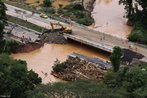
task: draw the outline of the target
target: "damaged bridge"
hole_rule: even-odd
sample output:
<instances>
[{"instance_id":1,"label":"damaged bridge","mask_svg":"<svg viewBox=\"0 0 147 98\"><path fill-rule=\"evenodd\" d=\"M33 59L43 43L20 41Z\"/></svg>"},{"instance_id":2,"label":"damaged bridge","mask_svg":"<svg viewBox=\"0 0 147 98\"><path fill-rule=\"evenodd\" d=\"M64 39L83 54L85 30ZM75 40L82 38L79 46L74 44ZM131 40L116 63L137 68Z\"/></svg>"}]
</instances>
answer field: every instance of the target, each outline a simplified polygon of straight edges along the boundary
<instances>
[{"instance_id":1,"label":"damaged bridge","mask_svg":"<svg viewBox=\"0 0 147 98\"><path fill-rule=\"evenodd\" d=\"M64 34L64 37L67 39L72 39L73 40L81 43L84 44L97 48L107 52L112 53L113 49L113 47L109 45L102 43L98 43L91 40L89 40L86 38L74 35L70 34Z\"/></svg>"}]
</instances>

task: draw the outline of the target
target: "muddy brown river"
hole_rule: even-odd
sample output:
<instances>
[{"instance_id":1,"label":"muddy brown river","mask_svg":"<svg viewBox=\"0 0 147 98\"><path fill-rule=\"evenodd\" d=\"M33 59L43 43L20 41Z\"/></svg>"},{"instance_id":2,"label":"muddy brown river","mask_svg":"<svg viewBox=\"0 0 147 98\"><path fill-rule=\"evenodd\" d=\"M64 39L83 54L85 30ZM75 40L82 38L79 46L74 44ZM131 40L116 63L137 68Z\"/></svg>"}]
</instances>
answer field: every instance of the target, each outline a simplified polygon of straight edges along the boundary
<instances>
[{"instance_id":1,"label":"muddy brown river","mask_svg":"<svg viewBox=\"0 0 147 98\"><path fill-rule=\"evenodd\" d=\"M63 45L55 44L46 44L41 48L37 50L33 51L29 53L24 53L12 54L12 58L24 60L28 63L27 64L29 70L32 69L37 73L39 74L39 75L42 79L42 83L55 82L60 81L62 80L57 79L51 75L50 75L54 62L57 58L61 61L65 61L68 55L74 52L85 55L91 57L97 57L103 59L108 60L108 56L104 54L100 51L83 45L74 43L70 43L70 44ZM126 38L129 33L130 33L132 28L126 25L126 21L128 20L122 17L126 14L125 13L123 6L118 5L118 0L96 0L93 12L92 13L93 16L95 20L95 25L94 29L99 31L104 32L111 35L120 37L124 39ZM60 0L56 0L57 2L53 4L56 6L62 1ZM46 77L45 73L49 74ZM33 0L27 0L30 1L35 1ZM63 1L67 1L69 0L65 0ZM68 2L65 3L68 4ZM39 0L41 1L43 0Z\"/></svg>"},{"instance_id":2,"label":"muddy brown river","mask_svg":"<svg viewBox=\"0 0 147 98\"><path fill-rule=\"evenodd\" d=\"M95 4L94 5L94 9L92 13L92 15L95 21L95 30L109 34L115 36L125 39L126 39L128 35L131 31L132 29L131 27L126 25L127 20L123 17L125 14L124 6L123 5L119 5L118 2L120 0L96 0Z\"/></svg>"},{"instance_id":3,"label":"muddy brown river","mask_svg":"<svg viewBox=\"0 0 147 98\"><path fill-rule=\"evenodd\" d=\"M19 59L24 60L28 63L27 64L29 70L31 69L35 71L35 72L39 74L39 75L42 79L42 83L55 82L60 81L60 80L55 78L54 76L50 75L52 68L53 65L55 60L58 59L61 61L65 61L68 55L74 52L82 54L87 56L94 57L98 57L105 60L108 60L108 57L102 53L99 52L99 50L89 47L79 44L75 43L71 43L69 44L62 45L58 44L46 44L41 48L37 50L33 51L29 53L22 53L12 54L12 57L15 59ZM44 75L46 73L49 75Z\"/></svg>"}]
</instances>

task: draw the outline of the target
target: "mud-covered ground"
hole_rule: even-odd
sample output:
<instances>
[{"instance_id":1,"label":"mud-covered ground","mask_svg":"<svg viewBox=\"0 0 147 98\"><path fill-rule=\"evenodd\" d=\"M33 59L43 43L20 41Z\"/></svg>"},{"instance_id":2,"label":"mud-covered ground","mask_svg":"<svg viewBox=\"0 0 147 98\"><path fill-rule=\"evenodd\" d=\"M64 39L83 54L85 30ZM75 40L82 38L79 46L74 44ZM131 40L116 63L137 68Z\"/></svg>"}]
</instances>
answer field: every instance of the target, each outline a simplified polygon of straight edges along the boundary
<instances>
[{"instance_id":1,"label":"mud-covered ground","mask_svg":"<svg viewBox=\"0 0 147 98\"><path fill-rule=\"evenodd\" d=\"M30 52L37 49L41 48L44 44L44 43L53 44L65 44L69 42L64 38L63 33L60 32L60 30L58 31L51 31L53 32L49 31L42 33L44 34L39 35L37 39L33 41L31 39L31 42L28 41L23 44L19 45L15 50L14 53L23 53ZM19 38L18 36L19 39L24 42L22 39L22 37ZM14 35L13 36L14 38Z\"/></svg>"},{"instance_id":2,"label":"mud-covered ground","mask_svg":"<svg viewBox=\"0 0 147 98\"><path fill-rule=\"evenodd\" d=\"M44 33L41 35L40 36L40 41L43 41L43 43L54 44L66 44L67 42L67 41L63 35L63 33L59 30L60 31L56 31L52 32L48 31Z\"/></svg>"}]
</instances>

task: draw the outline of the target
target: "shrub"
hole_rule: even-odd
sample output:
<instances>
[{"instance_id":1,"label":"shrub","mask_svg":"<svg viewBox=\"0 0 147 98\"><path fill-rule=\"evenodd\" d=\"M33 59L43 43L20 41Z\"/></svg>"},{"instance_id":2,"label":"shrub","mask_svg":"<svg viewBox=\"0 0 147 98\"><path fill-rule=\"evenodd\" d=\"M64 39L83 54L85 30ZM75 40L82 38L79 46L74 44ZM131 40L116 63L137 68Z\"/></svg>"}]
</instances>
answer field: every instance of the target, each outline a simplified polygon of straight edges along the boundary
<instances>
[{"instance_id":1,"label":"shrub","mask_svg":"<svg viewBox=\"0 0 147 98\"><path fill-rule=\"evenodd\" d=\"M72 9L80 10L84 10L84 7L80 4L73 4Z\"/></svg>"},{"instance_id":2,"label":"shrub","mask_svg":"<svg viewBox=\"0 0 147 98\"><path fill-rule=\"evenodd\" d=\"M47 15L49 13L50 14L54 14L55 13L55 9L53 8L46 8Z\"/></svg>"},{"instance_id":3,"label":"shrub","mask_svg":"<svg viewBox=\"0 0 147 98\"><path fill-rule=\"evenodd\" d=\"M140 22L138 22L134 25L134 29L133 30L128 37L129 40L133 42L137 42L142 44L146 44L147 46L147 30L142 26Z\"/></svg>"},{"instance_id":4,"label":"shrub","mask_svg":"<svg viewBox=\"0 0 147 98\"><path fill-rule=\"evenodd\" d=\"M60 61L58 60L56 60L54 66L53 67L53 71L57 73L60 72L65 72L63 71L67 68L71 68L74 64L75 66L76 62L68 61L68 60L64 62L60 63Z\"/></svg>"},{"instance_id":5,"label":"shrub","mask_svg":"<svg viewBox=\"0 0 147 98\"><path fill-rule=\"evenodd\" d=\"M33 71L32 70L28 71L27 68L26 63L27 62L18 60L14 60L8 55L4 54L0 54L0 94L3 95L10 95L11 97L12 98L26 98L26 91L31 90L33 90L36 86L37 85L41 83L41 78L37 76L39 75L37 74Z\"/></svg>"},{"instance_id":6,"label":"shrub","mask_svg":"<svg viewBox=\"0 0 147 98\"><path fill-rule=\"evenodd\" d=\"M80 4L74 3L76 4L72 4L65 6L67 7L61 8L58 9L58 14L63 14L63 16L70 17L70 18L78 23L88 26L93 24L94 23L94 19L91 17L91 13L90 13L84 9L84 7Z\"/></svg>"},{"instance_id":7,"label":"shrub","mask_svg":"<svg viewBox=\"0 0 147 98\"><path fill-rule=\"evenodd\" d=\"M82 24L87 26L92 25L93 22L94 24L94 19L89 17L85 17L83 18L77 19L77 23Z\"/></svg>"},{"instance_id":8,"label":"shrub","mask_svg":"<svg viewBox=\"0 0 147 98\"><path fill-rule=\"evenodd\" d=\"M51 0L44 0L43 5L45 7L51 7Z\"/></svg>"},{"instance_id":9,"label":"shrub","mask_svg":"<svg viewBox=\"0 0 147 98\"><path fill-rule=\"evenodd\" d=\"M14 51L18 45L19 45L21 44L17 42L12 40L4 40L0 42L0 48L1 46L0 51L0 53L5 52L6 53L10 53Z\"/></svg>"},{"instance_id":10,"label":"shrub","mask_svg":"<svg viewBox=\"0 0 147 98\"><path fill-rule=\"evenodd\" d=\"M64 64L58 64L54 66L53 69L55 72L64 72L64 68L65 69L68 67Z\"/></svg>"}]
</instances>

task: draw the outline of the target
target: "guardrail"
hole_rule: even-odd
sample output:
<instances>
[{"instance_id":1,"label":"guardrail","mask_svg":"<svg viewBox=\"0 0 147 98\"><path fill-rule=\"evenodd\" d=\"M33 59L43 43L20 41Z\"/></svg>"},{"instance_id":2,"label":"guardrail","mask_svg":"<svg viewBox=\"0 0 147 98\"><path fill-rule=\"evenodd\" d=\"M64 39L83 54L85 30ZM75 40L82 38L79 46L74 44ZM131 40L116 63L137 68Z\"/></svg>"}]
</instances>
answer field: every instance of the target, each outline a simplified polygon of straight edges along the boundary
<instances>
[{"instance_id":1,"label":"guardrail","mask_svg":"<svg viewBox=\"0 0 147 98\"><path fill-rule=\"evenodd\" d=\"M142 47L147 49L147 45L140 44L138 43L133 43L137 46Z\"/></svg>"},{"instance_id":2,"label":"guardrail","mask_svg":"<svg viewBox=\"0 0 147 98\"><path fill-rule=\"evenodd\" d=\"M82 43L85 44L92 46L96 48L98 48L108 52L112 53L113 49L113 46L108 45L104 43L98 43L91 41L88 40L84 38L80 38L80 37L68 34L64 34L65 38L68 38Z\"/></svg>"}]
</instances>

